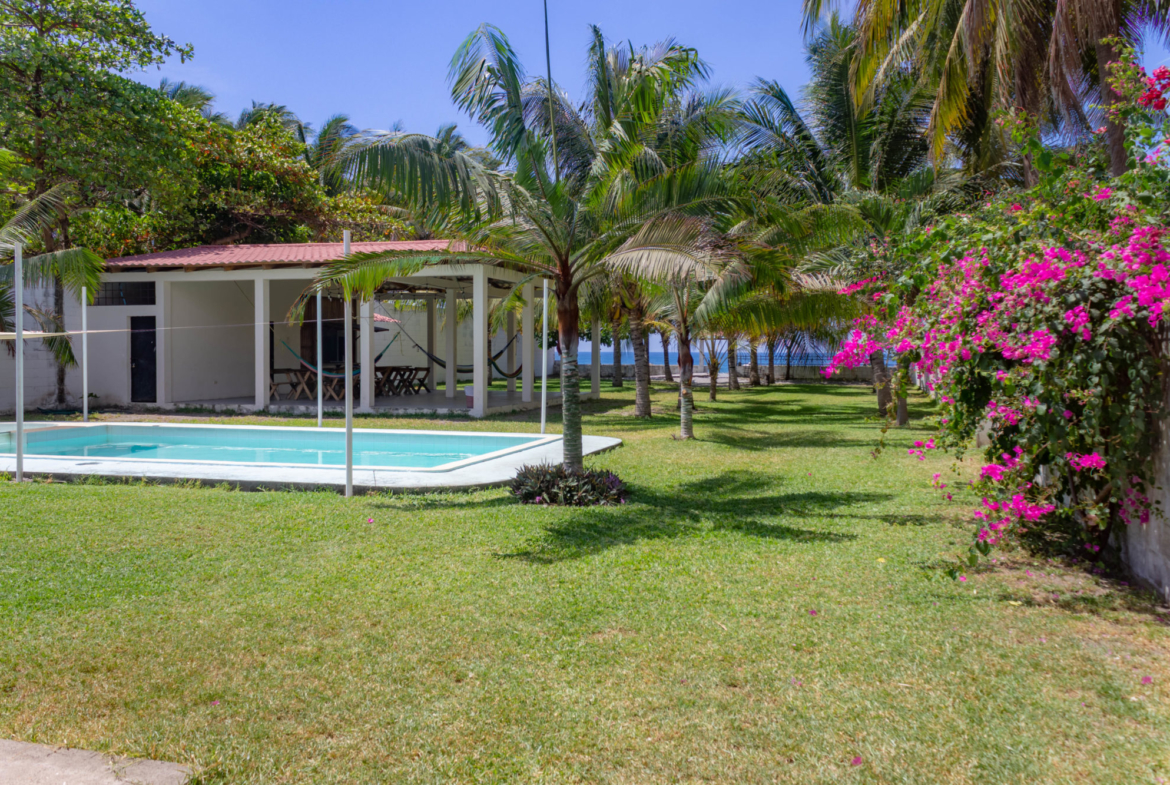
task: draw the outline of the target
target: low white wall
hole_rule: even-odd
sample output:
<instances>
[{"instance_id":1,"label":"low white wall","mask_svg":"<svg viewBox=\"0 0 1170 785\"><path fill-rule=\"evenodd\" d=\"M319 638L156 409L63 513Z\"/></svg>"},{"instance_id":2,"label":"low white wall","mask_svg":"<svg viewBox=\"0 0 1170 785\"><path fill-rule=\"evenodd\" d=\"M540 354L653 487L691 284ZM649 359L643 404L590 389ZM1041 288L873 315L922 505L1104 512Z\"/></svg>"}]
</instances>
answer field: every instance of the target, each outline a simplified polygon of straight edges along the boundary
<instances>
[{"instance_id":1,"label":"low white wall","mask_svg":"<svg viewBox=\"0 0 1170 785\"><path fill-rule=\"evenodd\" d=\"M1133 523L1128 525L1119 538L1123 560L1137 577L1154 587L1165 602L1170 603L1170 428L1165 420L1160 425L1160 447L1155 459L1157 488L1152 491L1152 498L1159 503L1162 515L1154 515L1148 524ZM1170 406L1170 383L1164 393L1167 405Z\"/></svg>"}]
</instances>

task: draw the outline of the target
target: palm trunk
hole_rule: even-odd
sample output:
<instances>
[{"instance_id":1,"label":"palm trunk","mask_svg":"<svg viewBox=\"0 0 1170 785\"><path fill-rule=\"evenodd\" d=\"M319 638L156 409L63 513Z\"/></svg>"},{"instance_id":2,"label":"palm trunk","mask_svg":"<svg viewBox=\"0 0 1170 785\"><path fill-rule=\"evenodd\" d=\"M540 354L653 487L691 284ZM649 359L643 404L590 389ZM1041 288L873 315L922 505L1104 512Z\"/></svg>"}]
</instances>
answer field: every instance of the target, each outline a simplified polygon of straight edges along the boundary
<instances>
[{"instance_id":1,"label":"palm trunk","mask_svg":"<svg viewBox=\"0 0 1170 785\"><path fill-rule=\"evenodd\" d=\"M690 349L690 337L679 335L680 410L680 440L688 440L694 438L693 421L693 415L694 405L692 383L693 377L693 359Z\"/></svg>"},{"instance_id":2,"label":"palm trunk","mask_svg":"<svg viewBox=\"0 0 1170 785\"><path fill-rule=\"evenodd\" d=\"M719 369L719 365L716 353L716 347L715 340L713 337L709 339L708 368L710 380L709 391L709 400L714 401L717 399L717 380Z\"/></svg>"},{"instance_id":3,"label":"palm trunk","mask_svg":"<svg viewBox=\"0 0 1170 785\"><path fill-rule=\"evenodd\" d=\"M898 426L905 426L909 424L908 403L907 398L902 391L908 386L909 370L909 364L910 362L908 358L899 358L898 362L899 374L899 393L896 400L896 421Z\"/></svg>"},{"instance_id":4,"label":"palm trunk","mask_svg":"<svg viewBox=\"0 0 1170 785\"><path fill-rule=\"evenodd\" d=\"M883 417L887 416L892 400L887 369L883 353L879 351L871 354L870 361L875 389L877 394L877 403L879 414Z\"/></svg>"},{"instance_id":5,"label":"palm trunk","mask_svg":"<svg viewBox=\"0 0 1170 785\"><path fill-rule=\"evenodd\" d=\"M667 382L673 383L674 379L671 367L669 352L670 340L670 333L663 329L660 333L663 348L664 362L664 375Z\"/></svg>"},{"instance_id":6,"label":"palm trunk","mask_svg":"<svg viewBox=\"0 0 1170 785\"><path fill-rule=\"evenodd\" d=\"M1107 144L1110 158L1110 174L1115 177L1125 173L1128 168L1128 154L1125 147L1125 127L1122 120L1109 118L1105 122ZM1107 109L1120 101L1121 97L1108 85L1109 65L1117 61L1117 56L1113 47L1099 40L1095 47L1102 96ZM1113 31L1114 36L1118 33Z\"/></svg>"},{"instance_id":7,"label":"palm trunk","mask_svg":"<svg viewBox=\"0 0 1170 785\"><path fill-rule=\"evenodd\" d=\"M579 377L577 359L579 332L579 310L575 293L571 296L561 290L561 284L558 280L557 306L559 341L562 353L561 370L562 413L563 425L563 464L566 469L577 472L583 468L582 424L581 419Z\"/></svg>"},{"instance_id":8,"label":"palm trunk","mask_svg":"<svg viewBox=\"0 0 1170 785\"><path fill-rule=\"evenodd\" d=\"M734 335L727 335L727 360L729 376L729 391L739 391L739 383L737 369L737 360L736 351L738 340L738 336Z\"/></svg>"},{"instance_id":9,"label":"palm trunk","mask_svg":"<svg viewBox=\"0 0 1170 785\"><path fill-rule=\"evenodd\" d=\"M753 387L757 387L761 385L761 381L758 358L758 350L759 346L758 337L753 336L749 338L749 350L750 354L749 363L749 385Z\"/></svg>"},{"instance_id":10,"label":"palm trunk","mask_svg":"<svg viewBox=\"0 0 1170 785\"><path fill-rule=\"evenodd\" d=\"M785 349L786 353L785 360L785 381L791 381L792 356L795 339L794 337L785 343Z\"/></svg>"},{"instance_id":11,"label":"palm trunk","mask_svg":"<svg viewBox=\"0 0 1170 785\"><path fill-rule=\"evenodd\" d=\"M768 386L774 385L776 381L775 370L775 357L778 340L776 335L772 334L767 337L766 342L768 357L768 368L766 377Z\"/></svg>"},{"instance_id":12,"label":"palm trunk","mask_svg":"<svg viewBox=\"0 0 1170 785\"><path fill-rule=\"evenodd\" d=\"M634 352L635 384L635 417L651 417L650 381L648 347L645 339L642 313L636 308L632 308L628 316L628 320Z\"/></svg>"},{"instance_id":13,"label":"palm trunk","mask_svg":"<svg viewBox=\"0 0 1170 785\"><path fill-rule=\"evenodd\" d=\"M613 372L612 387L624 387L623 379L624 375L622 361L622 350L620 336L619 332L620 328L620 321L613 321L611 325L613 339Z\"/></svg>"}]
</instances>

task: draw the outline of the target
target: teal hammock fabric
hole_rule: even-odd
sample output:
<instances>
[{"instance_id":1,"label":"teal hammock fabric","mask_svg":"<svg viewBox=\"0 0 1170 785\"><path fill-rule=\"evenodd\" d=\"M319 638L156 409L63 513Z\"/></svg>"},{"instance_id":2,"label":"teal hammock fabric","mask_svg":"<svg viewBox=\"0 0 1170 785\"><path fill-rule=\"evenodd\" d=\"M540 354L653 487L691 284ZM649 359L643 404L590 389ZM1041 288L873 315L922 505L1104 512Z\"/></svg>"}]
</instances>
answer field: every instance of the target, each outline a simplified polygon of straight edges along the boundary
<instances>
[{"instance_id":1,"label":"teal hammock fabric","mask_svg":"<svg viewBox=\"0 0 1170 785\"><path fill-rule=\"evenodd\" d=\"M286 342L281 339L281 342L298 361L304 366L313 372L321 375L327 378L344 378L344 373L333 373L320 371L313 365L302 357ZM374 359L374 364L376 364L394 343L398 336L396 334L387 345ZM355 369L351 375L356 378L360 373L360 369Z\"/></svg>"}]
</instances>

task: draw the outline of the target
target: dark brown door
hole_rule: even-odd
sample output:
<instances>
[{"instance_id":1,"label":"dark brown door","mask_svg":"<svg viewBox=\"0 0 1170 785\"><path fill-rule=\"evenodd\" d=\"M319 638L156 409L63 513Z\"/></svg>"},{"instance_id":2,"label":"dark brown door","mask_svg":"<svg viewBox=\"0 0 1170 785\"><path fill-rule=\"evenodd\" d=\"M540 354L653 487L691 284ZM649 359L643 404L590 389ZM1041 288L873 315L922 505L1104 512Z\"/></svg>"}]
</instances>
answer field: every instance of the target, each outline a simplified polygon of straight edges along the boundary
<instances>
[{"instance_id":1,"label":"dark brown door","mask_svg":"<svg viewBox=\"0 0 1170 785\"><path fill-rule=\"evenodd\" d=\"M131 336L130 354L131 366L131 402L157 402L157 394L156 320L154 316L143 316L130 318Z\"/></svg>"}]
</instances>

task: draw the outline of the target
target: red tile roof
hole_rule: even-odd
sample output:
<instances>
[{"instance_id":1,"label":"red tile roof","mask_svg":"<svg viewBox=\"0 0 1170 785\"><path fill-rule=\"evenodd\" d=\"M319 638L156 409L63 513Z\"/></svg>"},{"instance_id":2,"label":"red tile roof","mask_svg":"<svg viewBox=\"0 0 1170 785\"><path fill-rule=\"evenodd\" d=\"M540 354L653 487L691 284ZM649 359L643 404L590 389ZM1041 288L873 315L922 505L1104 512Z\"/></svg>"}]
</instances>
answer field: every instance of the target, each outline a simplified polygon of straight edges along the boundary
<instances>
[{"instance_id":1,"label":"red tile roof","mask_svg":"<svg viewBox=\"0 0 1170 785\"><path fill-rule=\"evenodd\" d=\"M210 245L110 259L105 262L108 269L171 267L213 267L269 265L322 265L343 255L343 243L324 243ZM353 252L379 252L395 250L412 251L446 250L450 245L450 240L424 240L415 241L353 242L350 247Z\"/></svg>"}]
</instances>

